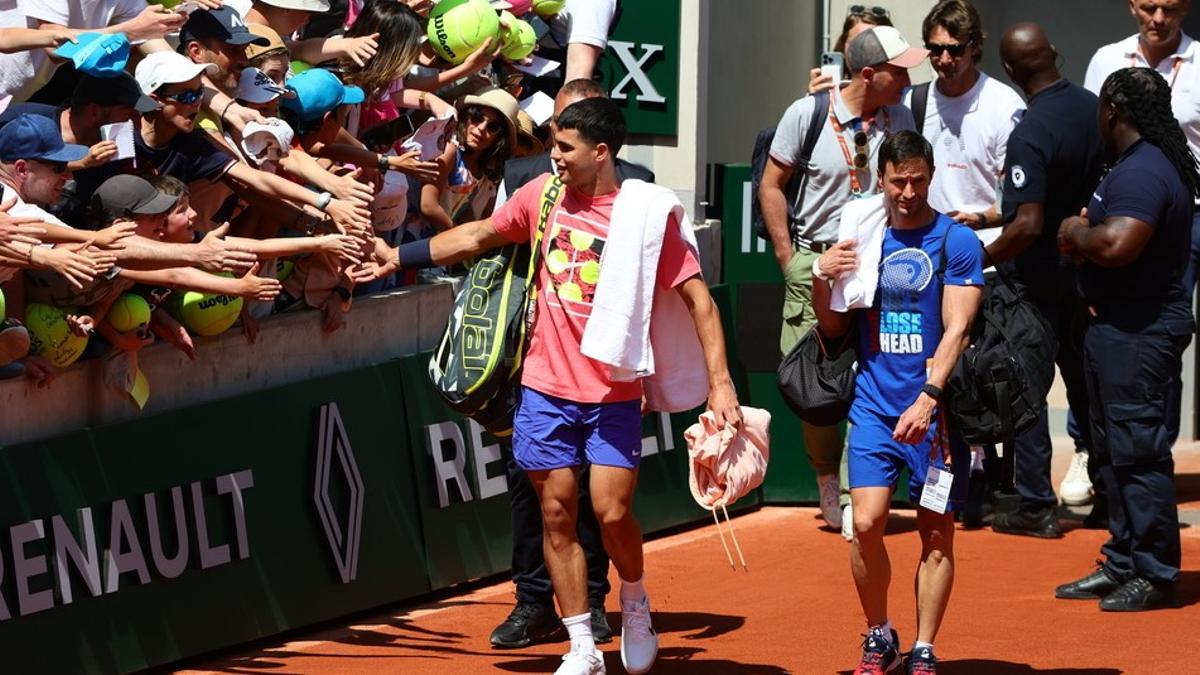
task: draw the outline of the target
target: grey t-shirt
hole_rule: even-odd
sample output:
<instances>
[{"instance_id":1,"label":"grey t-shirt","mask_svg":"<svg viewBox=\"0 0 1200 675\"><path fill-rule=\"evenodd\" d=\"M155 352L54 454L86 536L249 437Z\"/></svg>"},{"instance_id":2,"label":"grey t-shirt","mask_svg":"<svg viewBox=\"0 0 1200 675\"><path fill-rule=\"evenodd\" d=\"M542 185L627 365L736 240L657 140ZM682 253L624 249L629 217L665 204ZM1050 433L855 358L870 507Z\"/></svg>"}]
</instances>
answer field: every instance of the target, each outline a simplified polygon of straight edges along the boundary
<instances>
[{"instance_id":1,"label":"grey t-shirt","mask_svg":"<svg viewBox=\"0 0 1200 675\"><path fill-rule=\"evenodd\" d=\"M804 137L814 113L814 99L810 96L796 101L787 109L778 125L769 154L777 161L807 173L807 181L802 208L791 205L795 234L810 241L823 242L836 242L841 208L854 197L849 167L832 125L826 120L816 143L808 167L796 167ZM860 185L866 195L876 193L878 180L876 168L879 145L887 133L902 130L916 130L910 109L901 105L889 105L876 112L875 122L867 132L869 161L865 169L856 171ZM851 159L856 151L853 138L857 129L863 128L861 120L846 109L839 95L831 91L830 106L841 127Z\"/></svg>"}]
</instances>

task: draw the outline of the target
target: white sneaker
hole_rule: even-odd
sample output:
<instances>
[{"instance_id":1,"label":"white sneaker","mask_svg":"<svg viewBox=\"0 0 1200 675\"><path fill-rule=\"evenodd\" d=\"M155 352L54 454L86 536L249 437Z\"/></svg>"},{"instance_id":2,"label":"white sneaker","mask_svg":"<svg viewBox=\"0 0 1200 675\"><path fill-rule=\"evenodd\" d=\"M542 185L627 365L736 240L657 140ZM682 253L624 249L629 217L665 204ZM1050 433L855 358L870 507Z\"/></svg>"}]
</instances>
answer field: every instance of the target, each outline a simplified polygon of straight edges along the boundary
<instances>
[{"instance_id":1,"label":"white sneaker","mask_svg":"<svg viewBox=\"0 0 1200 675\"><path fill-rule=\"evenodd\" d=\"M595 649L590 654L578 651L572 651L562 657L563 662L555 672L555 675L606 675L606 671L602 653Z\"/></svg>"},{"instance_id":2,"label":"white sneaker","mask_svg":"<svg viewBox=\"0 0 1200 675\"><path fill-rule=\"evenodd\" d=\"M841 533L842 537L848 542L852 542L854 538L853 516L851 504L847 503L842 510L841 516L842 520Z\"/></svg>"},{"instance_id":3,"label":"white sneaker","mask_svg":"<svg viewBox=\"0 0 1200 675\"><path fill-rule=\"evenodd\" d=\"M840 488L837 474L825 474L817 476L817 483L819 491L819 503L822 517L830 528L840 530L843 526L842 511L839 505Z\"/></svg>"},{"instance_id":4,"label":"white sneaker","mask_svg":"<svg viewBox=\"0 0 1200 675\"><path fill-rule=\"evenodd\" d=\"M1060 494L1063 504L1075 506L1088 504L1091 500L1092 494L1092 484L1088 475L1088 453L1076 451L1067 472L1059 487Z\"/></svg>"},{"instance_id":5,"label":"white sneaker","mask_svg":"<svg viewBox=\"0 0 1200 675\"><path fill-rule=\"evenodd\" d=\"M655 661L658 649L658 637L652 626L648 598L644 598L639 602L622 602L621 658L626 671L634 675L647 672Z\"/></svg>"}]
</instances>

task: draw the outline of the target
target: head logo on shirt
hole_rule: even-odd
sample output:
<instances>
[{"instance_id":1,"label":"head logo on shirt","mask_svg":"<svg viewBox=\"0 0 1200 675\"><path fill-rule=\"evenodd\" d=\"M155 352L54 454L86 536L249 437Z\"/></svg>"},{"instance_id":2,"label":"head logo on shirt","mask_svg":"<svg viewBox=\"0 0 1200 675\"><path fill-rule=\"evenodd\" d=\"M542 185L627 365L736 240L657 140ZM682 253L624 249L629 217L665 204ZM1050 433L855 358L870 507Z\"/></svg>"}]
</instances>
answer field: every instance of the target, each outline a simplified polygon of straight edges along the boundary
<instances>
[{"instance_id":1,"label":"head logo on shirt","mask_svg":"<svg viewBox=\"0 0 1200 675\"><path fill-rule=\"evenodd\" d=\"M933 275L933 266L929 255L919 248L904 248L887 256L882 263L881 282L886 291L920 292L928 285Z\"/></svg>"},{"instance_id":2,"label":"head logo on shirt","mask_svg":"<svg viewBox=\"0 0 1200 675\"><path fill-rule=\"evenodd\" d=\"M1025 186L1027 177L1023 168L1019 165L1014 165L1011 170L1011 180L1014 187L1020 189Z\"/></svg>"}]
</instances>

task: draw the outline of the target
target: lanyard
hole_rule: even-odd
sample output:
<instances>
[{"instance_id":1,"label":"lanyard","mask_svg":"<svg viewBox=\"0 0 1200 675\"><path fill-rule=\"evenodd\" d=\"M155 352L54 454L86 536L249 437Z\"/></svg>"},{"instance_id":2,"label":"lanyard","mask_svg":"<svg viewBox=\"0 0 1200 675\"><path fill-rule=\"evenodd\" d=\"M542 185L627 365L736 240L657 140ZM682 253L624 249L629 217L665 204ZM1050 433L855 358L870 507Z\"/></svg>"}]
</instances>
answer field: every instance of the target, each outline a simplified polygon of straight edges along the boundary
<instances>
[{"instance_id":1,"label":"lanyard","mask_svg":"<svg viewBox=\"0 0 1200 675\"><path fill-rule=\"evenodd\" d=\"M1172 55L1173 63L1171 73L1172 75L1169 83L1169 87L1172 91L1180 69L1183 57L1178 55ZM1138 53L1136 51L1135 54L1130 57L1130 67L1138 67L1137 60Z\"/></svg>"},{"instance_id":2,"label":"lanyard","mask_svg":"<svg viewBox=\"0 0 1200 675\"><path fill-rule=\"evenodd\" d=\"M848 172L851 182L852 195L856 198L864 194L858 175L859 171L855 166L846 140L843 133L843 128L836 118L835 106L831 105L829 110L830 122L843 153L848 168ZM890 115L885 106L880 109L884 117L884 128L885 134L890 128ZM866 170L870 175L869 161ZM864 124L860 118L859 125ZM859 130L856 124L856 131ZM865 127L862 131L866 131Z\"/></svg>"}]
</instances>

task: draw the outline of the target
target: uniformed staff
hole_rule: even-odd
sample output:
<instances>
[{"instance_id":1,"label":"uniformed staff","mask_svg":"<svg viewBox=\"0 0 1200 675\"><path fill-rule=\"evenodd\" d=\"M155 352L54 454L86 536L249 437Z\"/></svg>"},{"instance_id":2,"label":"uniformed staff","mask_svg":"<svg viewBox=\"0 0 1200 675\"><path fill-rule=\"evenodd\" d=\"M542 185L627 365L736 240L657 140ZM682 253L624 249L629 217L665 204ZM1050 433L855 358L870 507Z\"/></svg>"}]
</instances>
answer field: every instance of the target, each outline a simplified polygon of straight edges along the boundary
<instances>
[{"instance_id":1,"label":"uniformed staff","mask_svg":"<svg viewBox=\"0 0 1200 675\"><path fill-rule=\"evenodd\" d=\"M1024 296L1044 316L1056 332L1060 346L1056 358L1066 389L1069 406L1081 429L1087 429L1088 400L1083 375L1081 344L1082 310L1076 290L1075 266L1058 252L1055 242L1059 222L1078 213L1087 203L1100 177L1102 144L1095 122L1097 96L1063 78L1055 65L1057 53L1037 24L1020 23L1007 30L1000 43L1001 59L1011 79L1026 93L1028 109L1009 137L1002 204L1005 230L986 250L991 263L1012 262L1005 266L1015 278ZM1056 514L1057 500L1050 477L1052 446L1044 400L1036 425L1015 439L1014 479L1021 504L1016 511L997 514L993 522L994 531L1050 538L1063 536Z\"/></svg>"},{"instance_id":2,"label":"uniformed staff","mask_svg":"<svg viewBox=\"0 0 1200 675\"><path fill-rule=\"evenodd\" d=\"M1062 222L1058 239L1061 252L1081 258L1080 286L1093 319L1086 335L1084 353L1097 472L1108 494L1110 540L1101 548L1106 560L1094 573L1055 589L1057 598L1100 599L1102 611L1139 611L1173 606L1180 573L1181 551L1169 428L1178 424L1181 402L1176 393L1182 367L1181 358L1194 329L1189 291L1183 281L1188 260L1194 197L1200 196L1200 174L1183 132L1171 111L1171 90L1166 80L1152 68L1127 68L1109 75L1101 89L1098 119L1102 139L1118 158L1082 215Z\"/></svg>"}]
</instances>

